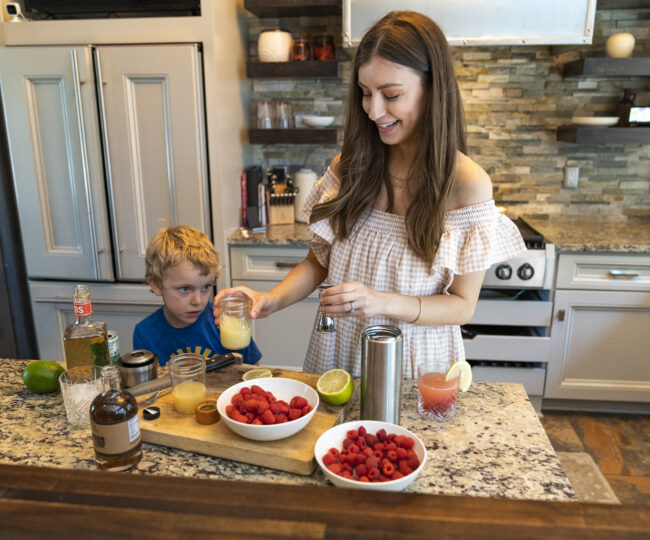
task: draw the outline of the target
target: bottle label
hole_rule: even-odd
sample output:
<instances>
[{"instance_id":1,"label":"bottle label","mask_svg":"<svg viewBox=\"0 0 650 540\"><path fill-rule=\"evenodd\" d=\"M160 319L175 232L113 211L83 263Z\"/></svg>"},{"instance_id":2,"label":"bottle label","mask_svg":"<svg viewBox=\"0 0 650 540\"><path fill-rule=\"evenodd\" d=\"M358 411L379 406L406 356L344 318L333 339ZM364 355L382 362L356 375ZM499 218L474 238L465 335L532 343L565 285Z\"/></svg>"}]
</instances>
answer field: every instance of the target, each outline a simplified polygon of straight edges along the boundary
<instances>
[{"instance_id":1,"label":"bottle label","mask_svg":"<svg viewBox=\"0 0 650 540\"><path fill-rule=\"evenodd\" d=\"M116 424L97 424L91 421L92 435L95 450L104 455L120 455L125 453L136 447L140 443L141 435L140 437L139 415L135 414L131 419L120 422Z\"/></svg>"},{"instance_id":2,"label":"bottle label","mask_svg":"<svg viewBox=\"0 0 650 540\"><path fill-rule=\"evenodd\" d=\"M86 316L92 314L92 309L90 301L86 301L82 302L74 302L74 311L76 316Z\"/></svg>"}]
</instances>

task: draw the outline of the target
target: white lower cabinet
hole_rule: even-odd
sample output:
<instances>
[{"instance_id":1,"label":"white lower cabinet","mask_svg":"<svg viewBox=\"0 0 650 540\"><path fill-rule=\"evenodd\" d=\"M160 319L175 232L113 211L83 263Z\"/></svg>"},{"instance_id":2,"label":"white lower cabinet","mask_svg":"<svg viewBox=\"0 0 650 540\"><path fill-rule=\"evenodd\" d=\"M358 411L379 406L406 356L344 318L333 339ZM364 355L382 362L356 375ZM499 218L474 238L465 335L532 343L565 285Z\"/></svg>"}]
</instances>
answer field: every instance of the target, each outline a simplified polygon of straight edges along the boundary
<instances>
[{"instance_id":1,"label":"white lower cabinet","mask_svg":"<svg viewBox=\"0 0 650 540\"><path fill-rule=\"evenodd\" d=\"M650 257L618 255L581 255L560 255L551 332L551 359L549 363L544 397L550 399L650 403L650 288L648 278L650 274Z\"/></svg>"},{"instance_id":2,"label":"white lower cabinet","mask_svg":"<svg viewBox=\"0 0 650 540\"><path fill-rule=\"evenodd\" d=\"M313 292L309 297L267 318L255 320L253 324L253 337L262 354L261 365L301 370L312 330L315 322L319 304L317 294ZM309 250L305 247L231 246L230 251L232 286L245 286L258 291L269 291L282 280L291 268L303 260Z\"/></svg>"}]
</instances>

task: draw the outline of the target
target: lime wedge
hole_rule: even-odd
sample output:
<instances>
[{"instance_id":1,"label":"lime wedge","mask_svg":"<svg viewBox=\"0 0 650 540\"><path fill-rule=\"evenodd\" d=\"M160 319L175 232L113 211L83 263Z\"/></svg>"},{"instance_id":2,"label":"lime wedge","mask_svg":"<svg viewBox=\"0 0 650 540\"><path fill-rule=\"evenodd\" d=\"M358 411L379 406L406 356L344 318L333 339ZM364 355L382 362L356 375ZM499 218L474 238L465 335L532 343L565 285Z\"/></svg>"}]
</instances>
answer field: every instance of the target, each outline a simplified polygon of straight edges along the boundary
<instances>
[{"instance_id":1,"label":"lime wedge","mask_svg":"<svg viewBox=\"0 0 650 540\"><path fill-rule=\"evenodd\" d=\"M460 377L459 389L463 392L466 392L470 387L472 383L472 372L470 364L465 361L458 361L451 365L446 374L445 379L447 381L455 378Z\"/></svg>"},{"instance_id":2,"label":"lime wedge","mask_svg":"<svg viewBox=\"0 0 650 540\"><path fill-rule=\"evenodd\" d=\"M243 374L242 379L244 381L260 378L264 378L273 377L272 371L267 368L256 368L247 371Z\"/></svg>"},{"instance_id":3,"label":"lime wedge","mask_svg":"<svg viewBox=\"0 0 650 540\"><path fill-rule=\"evenodd\" d=\"M317 381L316 387L320 397L324 402L333 405L344 405L351 397L354 390L354 386L351 374L342 369L332 369L322 374Z\"/></svg>"}]
</instances>

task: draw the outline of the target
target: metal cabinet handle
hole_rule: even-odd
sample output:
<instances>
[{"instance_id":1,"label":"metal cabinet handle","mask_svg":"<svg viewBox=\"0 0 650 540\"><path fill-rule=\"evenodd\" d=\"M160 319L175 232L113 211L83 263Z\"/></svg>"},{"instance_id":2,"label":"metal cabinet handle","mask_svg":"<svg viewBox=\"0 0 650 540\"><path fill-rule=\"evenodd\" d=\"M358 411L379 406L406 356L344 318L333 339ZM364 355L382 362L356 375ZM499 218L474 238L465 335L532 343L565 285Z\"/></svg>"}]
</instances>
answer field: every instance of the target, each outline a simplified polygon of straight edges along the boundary
<instances>
[{"instance_id":1,"label":"metal cabinet handle","mask_svg":"<svg viewBox=\"0 0 650 540\"><path fill-rule=\"evenodd\" d=\"M559 310L557 315L558 321L563 322L565 318L565 310Z\"/></svg>"},{"instance_id":2,"label":"metal cabinet handle","mask_svg":"<svg viewBox=\"0 0 650 540\"><path fill-rule=\"evenodd\" d=\"M297 266L298 266L299 262L276 262L276 267L281 269L288 268L293 268Z\"/></svg>"},{"instance_id":3,"label":"metal cabinet handle","mask_svg":"<svg viewBox=\"0 0 650 540\"><path fill-rule=\"evenodd\" d=\"M641 273L639 271L627 270L609 270L609 277L613 279L632 279L640 277Z\"/></svg>"}]
</instances>

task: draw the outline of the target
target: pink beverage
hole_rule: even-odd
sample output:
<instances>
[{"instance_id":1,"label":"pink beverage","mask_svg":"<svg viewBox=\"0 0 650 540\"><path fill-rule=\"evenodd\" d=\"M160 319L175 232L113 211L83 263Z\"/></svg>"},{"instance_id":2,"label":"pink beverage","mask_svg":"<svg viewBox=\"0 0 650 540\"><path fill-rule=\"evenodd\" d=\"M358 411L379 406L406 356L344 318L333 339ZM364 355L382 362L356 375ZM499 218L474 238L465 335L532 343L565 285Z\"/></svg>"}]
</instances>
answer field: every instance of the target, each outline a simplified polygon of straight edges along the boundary
<instances>
[{"instance_id":1,"label":"pink beverage","mask_svg":"<svg viewBox=\"0 0 650 540\"><path fill-rule=\"evenodd\" d=\"M418 410L423 417L439 421L445 420L454 416L455 412L455 404L459 387L459 377L447 381L445 380L446 368L444 372L437 372L438 368L442 371L443 367L436 367L429 364L424 364L418 367Z\"/></svg>"}]
</instances>

